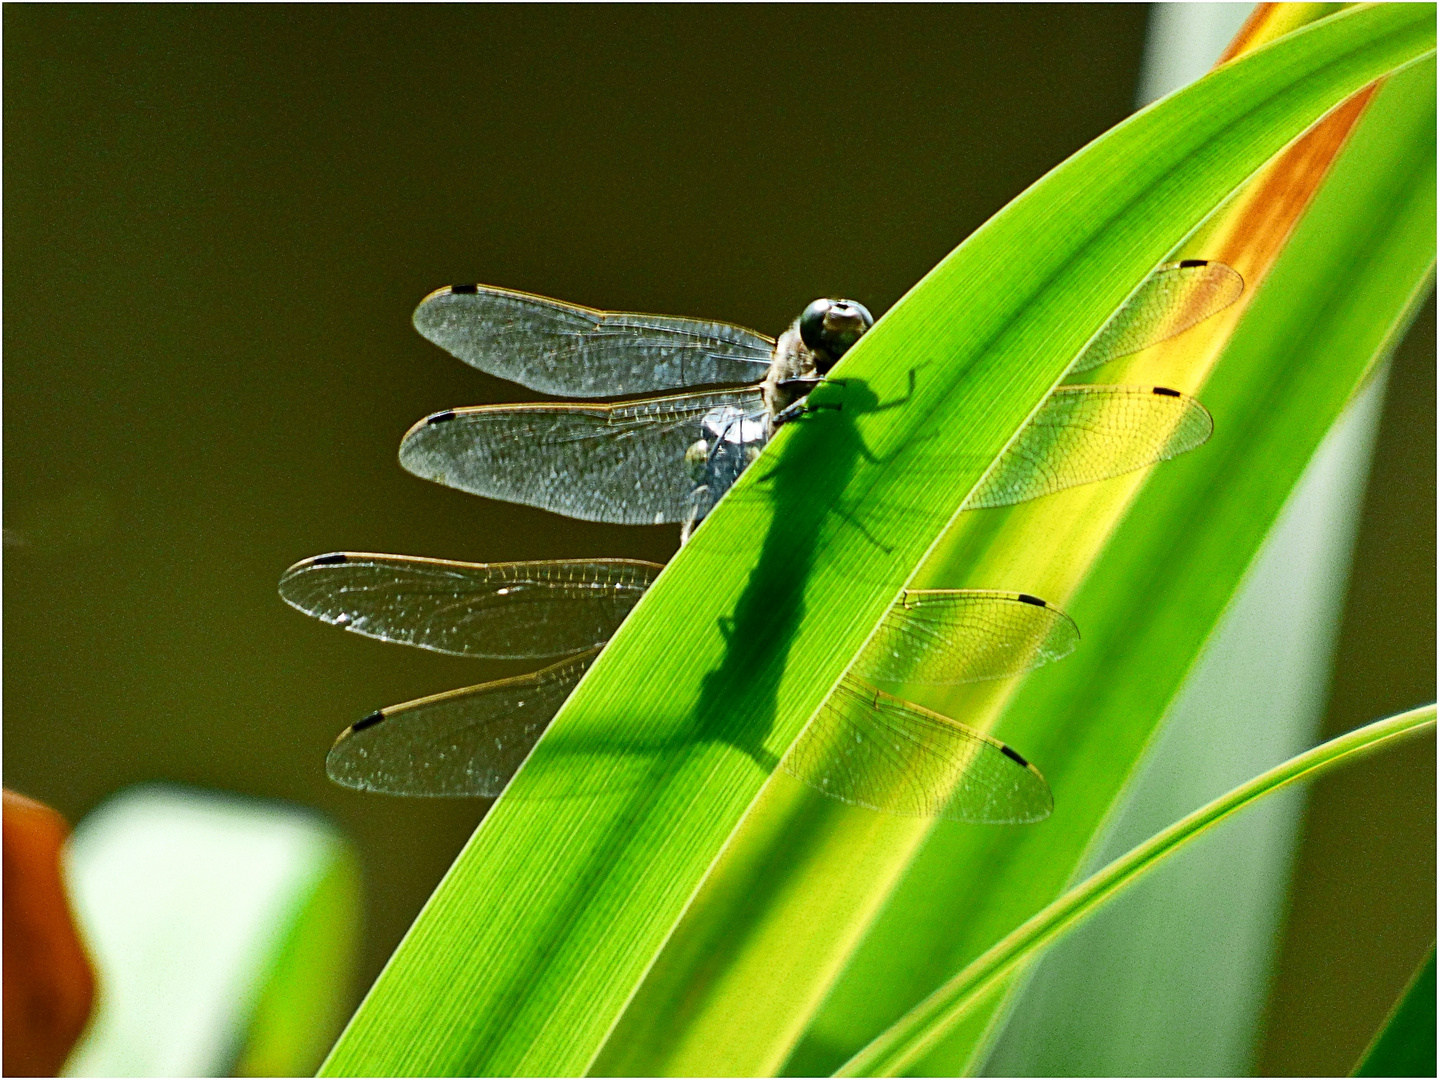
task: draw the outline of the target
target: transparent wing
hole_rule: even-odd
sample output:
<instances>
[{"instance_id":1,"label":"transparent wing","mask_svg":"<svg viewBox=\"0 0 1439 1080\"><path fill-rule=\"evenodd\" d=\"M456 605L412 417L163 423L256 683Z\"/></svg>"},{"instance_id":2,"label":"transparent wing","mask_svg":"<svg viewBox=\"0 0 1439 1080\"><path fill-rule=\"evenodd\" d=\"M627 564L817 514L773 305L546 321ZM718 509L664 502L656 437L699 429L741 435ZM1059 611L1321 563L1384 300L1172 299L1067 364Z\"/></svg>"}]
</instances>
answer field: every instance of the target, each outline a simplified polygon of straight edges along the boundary
<instances>
[{"instance_id":1,"label":"transparent wing","mask_svg":"<svg viewBox=\"0 0 1439 1080\"><path fill-rule=\"evenodd\" d=\"M1073 620L1041 599L1027 594L974 590L915 590L904 592L888 612L855 665L854 673L863 680L938 685L952 685L1020 674L1069 655L1079 642L1079 631Z\"/></svg>"},{"instance_id":2,"label":"transparent wing","mask_svg":"<svg viewBox=\"0 0 1439 1080\"><path fill-rule=\"evenodd\" d=\"M502 659L559 656L606 643L662 568L659 564L619 559L542 561L481 564L418 557L348 552L323 555L301 561L287 570L279 582L280 595L289 605L326 622L366 636L455 655Z\"/></svg>"},{"instance_id":3,"label":"transparent wing","mask_svg":"<svg viewBox=\"0 0 1439 1080\"><path fill-rule=\"evenodd\" d=\"M326 767L330 779L345 786L371 792L412 796L487 797L498 796L600 650L596 649L529 675L455 690L384 709L357 722L341 734L327 756Z\"/></svg>"},{"instance_id":4,"label":"transparent wing","mask_svg":"<svg viewBox=\"0 0 1439 1080\"><path fill-rule=\"evenodd\" d=\"M774 339L735 325L689 318L602 311L521 292L481 285L443 287L422 300L413 317L415 327L423 336L476 368L551 395L574 397L604 397L724 383L752 383L762 380L772 358Z\"/></svg>"},{"instance_id":5,"label":"transparent wing","mask_svg":"<svg viewBox=\"0 0 1439 1080\"><path fill-rule=\"evenodd\" d=\"M1087 371L1111 360L1131 354L1174 337L1235 302L1243 292L1244 282L1241 274L1224 264L1207 260L1187 260L1158 268L1116 313L1071 367L1071 374Z\"/></svg>"},{"instance_id":6,"label":"transparent wing","mask_svg":"<svg viewBox=\"0 0 1439 1080\"><path fill-rule=\"evenodd\" d=\"M1046 781L1032 765L1004 744L965 725L845 677L783 761L781 766L806 784L843 802L901 816L942 817L966 822L995 824L1036 822L1048 816L1054 803Z\"/></svg>"},{"instance_id":7,"label":"transparent wing","mask_svg":"<svg viewBox=\"0 0 1439 1080\"><path fill-rule=\"evenodd\" d=\"M987 477L965 503L965 509L1010 505L1083 484L1116 476L1180 455L1208 440L1214 425L1208 412L1197 400L1167 388L1075 386L1056 388Z\"/></svg>"},{"instance_id":8,"label":"transparent wing","mask_svg":"<svg viewBox=\"0 0 1439 1080\"><path fill-rule=\"evenodd\" d=\"M704 434L702 420L715 409L737 408L751 414L763 409L758 387L662 397L610 405L552 404L472 407L435 414L411 428L400 445L400 463L415 475L482 496L524 504L585 520L627 524L664 524L686 520L695 484L685 454Z\"/></svg>"}]
</instances>

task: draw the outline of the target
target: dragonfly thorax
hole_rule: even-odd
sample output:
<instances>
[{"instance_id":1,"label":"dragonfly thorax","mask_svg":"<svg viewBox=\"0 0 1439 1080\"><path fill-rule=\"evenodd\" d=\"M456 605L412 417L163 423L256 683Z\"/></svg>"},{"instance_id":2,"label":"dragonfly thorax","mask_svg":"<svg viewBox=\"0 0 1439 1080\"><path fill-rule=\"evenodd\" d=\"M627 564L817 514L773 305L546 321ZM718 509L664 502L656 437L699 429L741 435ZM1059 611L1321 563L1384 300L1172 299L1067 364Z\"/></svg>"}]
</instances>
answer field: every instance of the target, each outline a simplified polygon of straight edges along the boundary
<instances>
[{"instance_id":1,"label":"dragonfly thorax","mask_svg":"<svg viewBox=\"0 0 1439 1080\"><path fill-rule=\"evenodd\" d=\"M811 386L799 380L814 380L820 377L816 366L814 353L803 343L797 319L777 340L771 365L763 384L764 401L767 414L771 417L776 416L807 395Z\"/></svg>"},{"instance_id":2,"label":"dragonfly thorax","mask_svg":"<svg viewBox=\"0 0 1439 1080\"><path fill-rule=\"evenodd\" d=\"M720 441L738 444L748 444L765 441L766 435L763 418L745 411L733 405L726 405L712 410L704 416L701 426L710 442Z\"/></svg>"}]
</instances>

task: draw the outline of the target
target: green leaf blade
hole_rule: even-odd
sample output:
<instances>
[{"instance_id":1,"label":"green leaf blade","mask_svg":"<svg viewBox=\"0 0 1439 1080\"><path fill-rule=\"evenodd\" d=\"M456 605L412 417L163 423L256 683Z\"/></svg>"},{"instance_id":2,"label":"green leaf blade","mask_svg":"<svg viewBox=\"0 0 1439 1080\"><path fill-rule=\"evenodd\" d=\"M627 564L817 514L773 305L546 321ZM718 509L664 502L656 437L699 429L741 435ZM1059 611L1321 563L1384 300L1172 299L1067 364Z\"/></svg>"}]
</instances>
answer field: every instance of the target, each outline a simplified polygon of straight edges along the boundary
<instances>
[{"instance_id":1,"label":"green leaf blade","mask_svg":"<svg viewBox=\"0 0 1439 1080\"><path fill-rule=\"evenodd\" d=\"M1398 1001L1393 1011L1354 1071L1353 1075L1390 1077L1434 1075L1436 1067L1436 950L1431 946L1428 956Z\"/></svg>"}]
</instances>

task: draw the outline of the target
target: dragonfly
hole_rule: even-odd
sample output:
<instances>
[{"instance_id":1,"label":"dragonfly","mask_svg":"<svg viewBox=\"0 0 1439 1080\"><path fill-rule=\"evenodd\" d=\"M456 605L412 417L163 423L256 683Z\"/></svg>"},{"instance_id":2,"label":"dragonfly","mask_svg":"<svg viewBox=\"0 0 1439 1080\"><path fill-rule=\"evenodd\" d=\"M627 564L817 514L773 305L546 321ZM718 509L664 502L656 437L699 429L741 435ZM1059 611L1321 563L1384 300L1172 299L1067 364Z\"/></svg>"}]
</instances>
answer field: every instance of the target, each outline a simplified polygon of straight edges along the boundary
<instances>
[{"instance_id":1,"label":"dragonfly","mask_svg":"<svg viewBox=\"0 0 1439 1080\"><path fill-rule=\"evenodd\" d=\"M304 560L288 569L280 581L281 597L304 613L363 636L458 656L521 659L565 657L535 672L438 694L377 711L344 730L327 756L327 773L337 783L361 790L411 796L498 796L599 652L662 569L659 564L623 559L559 560L486 564L394 555L338 551ZM990 590L908 590L894 602L858 659L780 763L782 769L830 798L881 812L982 823L1024 823L1042 820L1052 811L1052 794L1039 770L1011 746L960 722L880 689L876 684L953 685L1021 674L1067 655L1078 644L1079 631L1069 616L1036 596Z\"/></svg>"},{"instance_id":2,"label":"dragonfly","mask_svg":"<svg viewBox=\"0 0 1439 1080\"><path fill-rule=\"evenodd\" d=\"M874 322L861 304L833 299L816 301L776 340L726 323L599 311L510 290L456 285L429 295L414 315L421 333L475 366L551 394L597 397L734 381L749 385L605 404L545 404L449 410L421 421L404 439L400 459L412 471L467 490L593 520L633 524L685 522L685 538L782 424L807 412L806 396ZM359 789L416 795L497 795L660 567L622 560L487 564L356 553L334 553L297 563L281 580L281 596L304 612L366 636L459 655L498 658L564 658L532 674L439 694L375 712L344 731L326 760L331 778ZM950 684L1015 675L1067 654L1079 637L1071 620L1040 599L1023 593L928 590L905 592L781 765L807 784L839 800L882 811L988 822L1030 822L1048 815L1053 801L1039 771L1015 750L970 727L878 689L877 682ZM1213 423L1199 402L1164 387L1075 386L1053 393L965 504L967 508L1007 505L1138 468L1191 449L1208 438ZM1080 372L1172 337L1234 302L1244 284L1223 264L1192 260L1162 268L1142 285L1071 367Z\"/></svg>"},{"instance_id":3,"label":"dragonfly","mask_svg":"<svg viewBox=\"0 0 1439 1080\"><path fill-rule=\"evenodd\" d=\"M539 508L582 520L636 525L680 523L686 539L782 425L809 412L807 397L874 321L855 300L817 299L776 339L736 325L692 318L603 311L504 288L468 285L443 287L423 299L413 317L419 333L475 368L544 393L567 398L652 397L604 402L558 402L454 408L432 414L413 426L402 439L399 461L414 475L478 495ZM1213 422L1199 401L1168 387L1060 386L1047 399L965 504L968 509L1008 505L1166 461L1205 442ZM1177 336L1235 302L1245 288L1241 275L1220 261L1189 259L1159 267L1126 301L1070 367L1081 373Z\"/></svg>"}]
</instances>

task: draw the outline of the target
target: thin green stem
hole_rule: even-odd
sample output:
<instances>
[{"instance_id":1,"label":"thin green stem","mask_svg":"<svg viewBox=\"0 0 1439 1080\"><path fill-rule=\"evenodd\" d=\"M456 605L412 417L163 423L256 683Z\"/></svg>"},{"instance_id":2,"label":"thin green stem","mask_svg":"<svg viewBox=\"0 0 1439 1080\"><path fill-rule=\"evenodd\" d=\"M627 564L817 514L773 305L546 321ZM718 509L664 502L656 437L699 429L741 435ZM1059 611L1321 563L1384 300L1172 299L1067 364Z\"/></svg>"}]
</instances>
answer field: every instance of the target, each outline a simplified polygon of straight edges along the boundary
<instances>
[{"instance_id":1,"label":"thin green stem","mask_svg":"<svg viewBox=\"0 0 1439 1080\"><path fill-rule=\"evenodd\" d=\"M835 1076L895 1076L922 1058L998 983L1052 941L1097 910L1107 900L1143 876L1147 870L1214 825L1261 798L1301 780L1311 778L1407 737L1435 727L1436 705L1430 704L1365 726L1328 741L1260 775L1173 824L1113 862L1047 906L985 952L849 1060Z\"/></svg>"}]
</instances>

